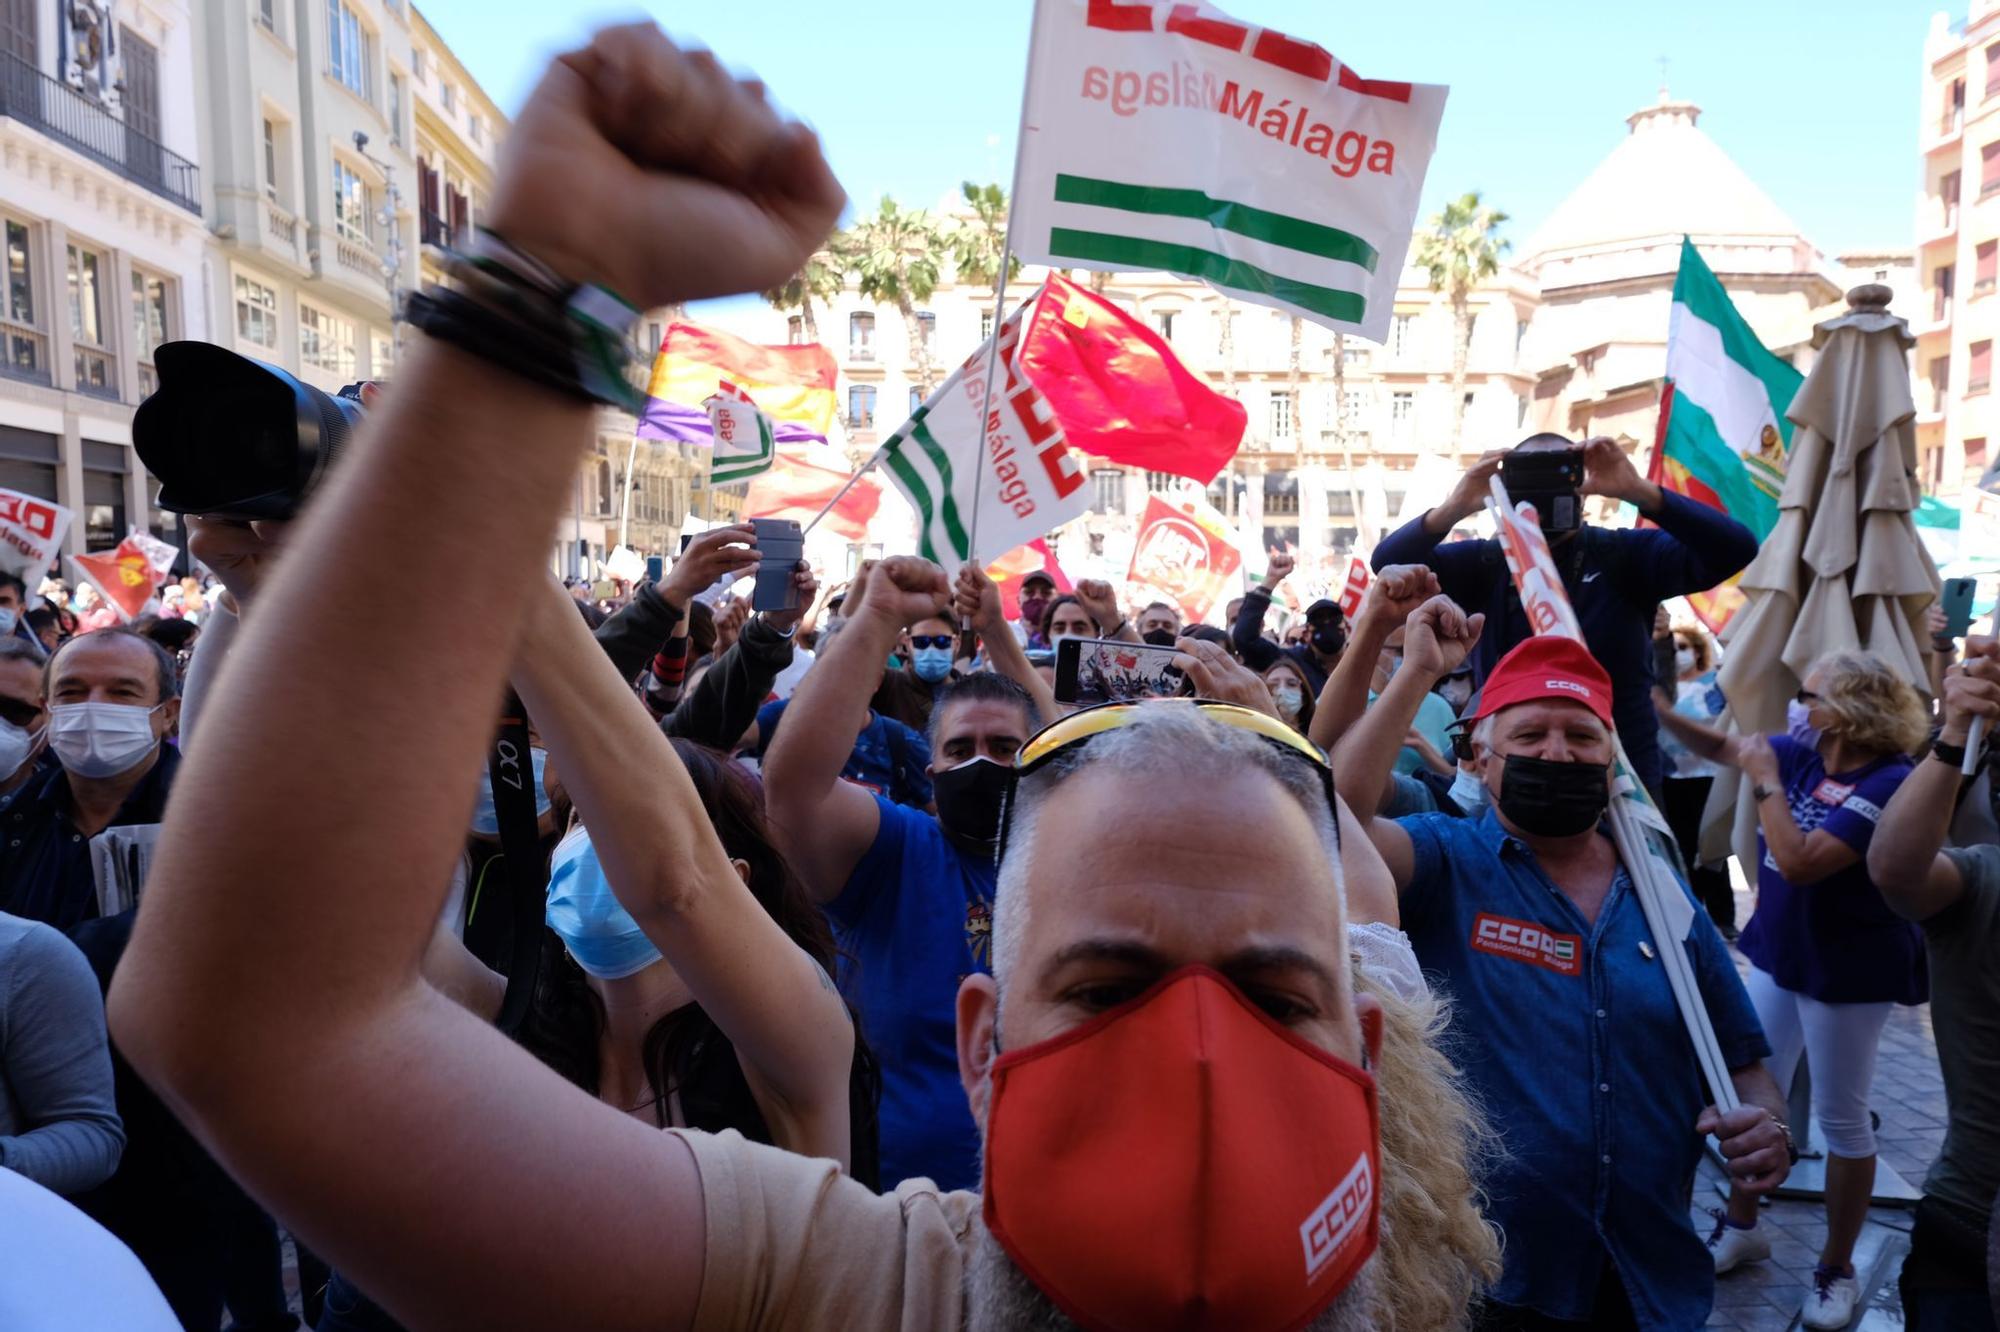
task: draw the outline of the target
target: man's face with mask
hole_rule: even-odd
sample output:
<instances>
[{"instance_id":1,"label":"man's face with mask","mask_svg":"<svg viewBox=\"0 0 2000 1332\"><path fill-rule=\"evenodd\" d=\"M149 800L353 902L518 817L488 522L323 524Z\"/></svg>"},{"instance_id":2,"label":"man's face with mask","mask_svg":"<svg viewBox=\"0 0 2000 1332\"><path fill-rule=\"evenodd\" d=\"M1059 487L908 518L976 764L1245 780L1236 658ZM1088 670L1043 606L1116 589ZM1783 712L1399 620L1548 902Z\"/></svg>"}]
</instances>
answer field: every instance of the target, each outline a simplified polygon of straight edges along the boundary
<instances>
[{"instance_id":1,"label":"man's face with mask","mask_svg":"<svg viewBox=\"0 0 2000 1332\"><path fill-rule=\"evenodd\" d=\"M1379 1009L1372 998L1354 994L1336 883L1318 833L1297 799L1266 772L1192 772L1137 781L1108 767L1088 767L1067 779L1041 806L1031 843L1008 851L1029 856L1022 882L1030 895L1002 997L993 977L968 977L958 996L958 1043L961 1077L983 1137L989 1126L995 1058L1066 1034L1139 995L1171 972L1196 964L1214 968L1293 1037L1358 1066L1380 1043ZM973 1329L1074 1327L983 1226L971 1261L969 1325ZM1370 1268L1308 1326L1316 1331L1372 1328Z\"/></svg>"},{"instance_id":2,"label":"man's face with mask","mask_svg":"<svg viewBox=\"0 0 2000 1332\"><path fill-rule=\"evenodd\" d=\"M1545 798L1533 802L1544 808L1526 810L1514 808L1521 796L1509 788L1507 772L1509 758L1544 764L1589 765L1598 770L1591 790L1570 793L1581 802L1587 795L1597 799L1600 812L1609 795L1609 768L1614 756L1614 738L1609 728L1585 705L1559 700L1538 700L1504 708L1495 715L1490 747L1480 755L1481 777L1502 818L1527 834L1567 835L1556 830L1533 827L1530 821L1548 818L1552 801ZM1575 775L1580 789L1585 781L1581 773ZM1569 772L1557 775L1567 780Z\"/></svg>"},{"instance_id":3,"label":"man's face with mask","mask_svg":"<svg viewBox=\"0 0 2000 1332\"><path fill-rule=\"evenodd\" d=\"M1044 614L1054 597L1054 585L1043 578L1033 578L1023 583L1019 596L1020 615L1019 622L1030 631L1038 631Z\"/></svg>"},{"instance_id":4,"label":"man's face with mask","mask_svg":"<svg viewBox=\"0 0 2000 1332\"><path fill-rule=\"evenodd\" d=\"M1015 758L1032 733L1030 718L1019 704L995 699L969 699L948 703L936 723L937 739L929 769L940 823L948 832L973 841L989 841L997 836L1000 802Z\"/></svg>"}]
</instances>

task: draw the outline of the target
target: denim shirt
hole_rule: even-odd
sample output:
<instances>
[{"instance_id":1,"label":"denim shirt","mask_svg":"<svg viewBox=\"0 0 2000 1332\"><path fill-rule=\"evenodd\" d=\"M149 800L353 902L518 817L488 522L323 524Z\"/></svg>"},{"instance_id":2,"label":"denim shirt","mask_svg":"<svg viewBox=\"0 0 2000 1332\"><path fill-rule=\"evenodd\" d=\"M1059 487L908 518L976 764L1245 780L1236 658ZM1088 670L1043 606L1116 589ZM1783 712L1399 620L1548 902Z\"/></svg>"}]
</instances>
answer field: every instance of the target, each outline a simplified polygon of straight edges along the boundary
<instances>
[{"instance_id":1,"label":"denim shirt","mask_svg":"<svg viewBox=\"0 0 2000 1332\"><path fill-rule=\"evenodd\" d=\"M1543 871L1525 843L1507 833L1490 809L1474 820L1424 815L1398 821L1412 839L1415 868L1401 899L1402 923L1425 970L1452 997L1452 1051L1503 1140L1503 1156L1487 1174L1488 1216L1505 1234L1505 1269L1490 1298L1562 1320L1588 1320L1605 1260L1614 1264L1642 1328L1682 1329L1702 1326L1714 1300L1712 1260L1689 1223L1690 1188L1703 1145L1693 1126L1710 1099L1631 881L1621 866L1593 924ZM1699 908L1686 947L1728 1068L1752 1065L1770 1052L1725 944Z\"/></svg>"}]
</instances>

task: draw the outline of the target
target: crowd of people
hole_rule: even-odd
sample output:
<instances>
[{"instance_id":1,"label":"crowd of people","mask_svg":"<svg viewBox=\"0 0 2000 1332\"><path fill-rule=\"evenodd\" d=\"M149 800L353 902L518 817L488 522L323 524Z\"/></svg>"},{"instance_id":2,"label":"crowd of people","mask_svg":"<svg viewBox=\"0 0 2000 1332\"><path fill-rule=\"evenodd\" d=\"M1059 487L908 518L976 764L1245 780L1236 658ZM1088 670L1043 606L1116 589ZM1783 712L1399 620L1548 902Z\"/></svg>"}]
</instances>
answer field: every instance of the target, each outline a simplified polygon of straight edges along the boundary
<instances>
[{"instance_id":1,"label":"crowd of people","mask_svg":"<svg viewBox=\"0 0 2000 1332\"><path fill-rule=\"evenodd\" d=\"M540 565L592 418L587 403L446 332L416 345L364 433L295 523L189 518L190 554L205 569L146 622L95 623L65 590L0 581L0 1326L288 1328L282 1237L289 1236L307 1325L329 1332L406 1327L1693 1329L1709 1317L1718 1276L1772 1255L1758 1212L1799 1158L1785 1096L1803 1056L1827 1153L1826 1240L1800 1305L1806 1327L1848 1327L1861 1294L1853 1255L1874 1185L1874 1053L1893 1006L1931 1002L1950 1115L1899 1279L1909 1328L1991 1329L1986 1238L2000 1173L2000 835L1990 747L1975 781L1959 775L1973 727L2000 726L2000 643L1974 637L1939 681L1910 682L1865 653L1830 653L1800 680L1784 735L1726 732L1715 640L1662 607L1730 578L1757 549L1740 523L1649 484L1610 439L1581 444L1583 495L1632 504L1650 525L1550 533L1583 639L1534 634L1495 541L1447 538L1477 511L1502 454L1480 458L1446 502L1382 541L1358 609L1318 599L1282 633L1271 615L1289 557L1205 626L1102 582L1023 578L1014 614L986 574L897 554L826 590L802 562L792 610L760 611L719 591L759 561L750 525L717 526L637 587L563 586ZM490 217L507 250L648 305L770 286L812 253L843 204L815 140L718 65L633 26L556 61L517 122ZM1620 745L1676 830L1695 922L1684 941L1657 937L1607 826ZM1170 647L1189 696L1077 708L1056 698L1051 657L1078 637ZM1747 781L1758 824L1755 908L1738 929L1727 867L1700 852L1709 786L1731 767ZM446 564L464 571L453 592L385 637L373 588ZM1682 948L1731 1085L1708 1085L1660 954ZM1710 1226L1689 1223L1705 1143L1732 1183Z\"/></svg>"}]
</instances>

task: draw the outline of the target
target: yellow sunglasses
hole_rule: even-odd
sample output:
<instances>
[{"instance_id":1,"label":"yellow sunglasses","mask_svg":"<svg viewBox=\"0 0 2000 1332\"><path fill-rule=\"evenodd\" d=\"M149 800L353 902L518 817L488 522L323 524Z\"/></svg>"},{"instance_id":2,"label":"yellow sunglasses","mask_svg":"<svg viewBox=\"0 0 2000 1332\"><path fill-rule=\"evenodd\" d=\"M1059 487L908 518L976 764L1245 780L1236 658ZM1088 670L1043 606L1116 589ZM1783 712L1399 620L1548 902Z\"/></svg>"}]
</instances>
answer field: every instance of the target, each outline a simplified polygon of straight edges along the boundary
<instances>
[{"instance_id":1,"label":"yellow sunglasses","mask_svg":"<svg viewBox=\"0 0 2000 1332\"><path fill-rule=\"evenodd\" d=\"M1263 712L1234 704L1209 699L1151 699L1142 701L1106 703L1082 709L1050 725L1031 737L1016 756L1012 785L1041 768L1062 753L1087 743L1095 737L1133 723L1143 709L1169 707L1200 708L1205 717L1252 733L1311 764L1320 777L1338 838L1339 824L1332 769L1324 751L1287 724ZM1001 822L998 855L1004 857L1015 802L1010 788Z\"/></svg>"}]
</instances>

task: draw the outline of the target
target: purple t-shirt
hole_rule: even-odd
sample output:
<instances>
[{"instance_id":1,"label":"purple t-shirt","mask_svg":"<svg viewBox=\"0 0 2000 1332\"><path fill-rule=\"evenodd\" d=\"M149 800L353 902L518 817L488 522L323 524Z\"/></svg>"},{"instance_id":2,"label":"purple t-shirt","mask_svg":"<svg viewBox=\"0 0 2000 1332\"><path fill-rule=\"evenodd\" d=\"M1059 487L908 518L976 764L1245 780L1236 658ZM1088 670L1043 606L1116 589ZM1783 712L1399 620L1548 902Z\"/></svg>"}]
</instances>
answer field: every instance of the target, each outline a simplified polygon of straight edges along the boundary
<instances>
[{"instance_id":1,"label":"purple t-shirt","mask_svg":"<svg viewBox=\"0 0 2000 1332\"><path fill-rule=\"evenodd\" d=\"M1883 809L1914 765L1907 756L1893 754L1846 773L1828 775L1822 756L1782 735L1770 736L1791 813L1803 835L1822 829L1853 848L1863 859L1812 884L1794 885L1782 878L1759 833L1758 905L1737 942L1743 954L1785 988L1829 1003L1892 1002L1917 1005L1928 998L1928 976L1920 930L1888 908L1868 874L1864 858Z\"/></svg>"}]
</instances>

